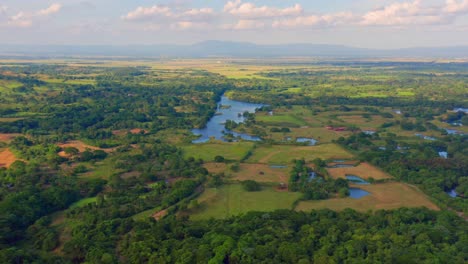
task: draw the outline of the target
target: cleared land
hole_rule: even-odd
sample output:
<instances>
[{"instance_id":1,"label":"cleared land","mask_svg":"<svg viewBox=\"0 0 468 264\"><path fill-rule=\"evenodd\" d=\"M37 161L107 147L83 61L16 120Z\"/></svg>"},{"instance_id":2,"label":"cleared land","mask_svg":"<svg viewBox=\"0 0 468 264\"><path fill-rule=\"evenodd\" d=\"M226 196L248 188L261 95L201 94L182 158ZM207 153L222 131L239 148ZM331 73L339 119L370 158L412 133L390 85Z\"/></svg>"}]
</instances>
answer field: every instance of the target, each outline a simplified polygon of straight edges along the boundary
<instances>
[{"instance_id":1,"label":"cleared land","mask_svg":"<svg viewBox=\"0 0 468 264\"><path fill-rule=\"evenodd\" d=\"M6 150L0 151L0 167L5 167L7 168L13 163L17 160L18 160L15 156L12 151L8 149L4 149Z\"/></svg>"},{"instance_id":2,"label":"cleared land","mask_svg":"<svg viewBox=\"0 0 468 264\"><path fill-rule=\"evenodd\" d=\"M237 172L232 172L232 179L240 181L250 180L254 180L258 182L268 182L281 183L279 182L287 183L289 178L289 174L290 168L277 168L279 169L272 168L268 165L262 164L240 164L240 170Z\"/></svg>"},{"instance_id":3,"label":"cleared land","mask_svg":"<svg viewBox=\"0 0 468 264\"><path fill-rule=\"evenodd\" d=\"M263 190L256 192L246 192L240 184L231 184L229 185L225 185L219 188L214 188L206 189L204 193L198 198L199 208L193 211L190 217L193 220L197 220L213 218L225 218L233 215L237 215L251 211L264 211L266 212L278 209L291 209L294 202L302 195L300 193L280 192L275 191L274 187L270 186L263 186Z\"/></svg>"},{"instance_id":4,"label":"cleared land","mask_svg":"<svg viewBox=\"0 0 468 264\"><path fill-rule=\"evenodd\" d=\"M13 134L15 133L8 134L4 133L0 133L0 142L7 142L11 141L14 138L21 135L22 134Z\"/></svg>"},{"instance_id":5,"label":"cleared land","mask_svg":"<svg viewBox=\"0 0 468 264\"><path fill-rule=\"evenodd\" d=\"M429 200L427 196L418 189L414 187L401 183L394 182L392 183L365 185L360 185L358 187L371 193L369 195L359 199L347 198L339 198L317 201L306 201L300 202L296 208L299 211L310 211L314 209L321 209L326 208L339 211L347 208L351 208L359 211L363 211L385 209L395 209L403 207L426 207L433 210L439 210L439 208Z\"/></svg>"},{"instance_id":6,"label":"cleared land","mask_svg":"<svg viewBox=\"0 0 468 264\"><path fill-rule=\"evenodd\" d=\"M327 159L349 159L353 157L352 154L335 144L323 144L315 146L298 146L284 145L264 146L258 147L254 150L253 155L246 162L253 163L276 164L286 164L292 162L293 159L301 159L303 158L307 161L311 161L316 158Z\"/></svg>"},{"instance_id":7,"label":"cleared land","mask_svg":"<svg viewBox=\"0 0 468 264\"><path fill-rule=\"evenodd\" d=\"M83 152L87 150L87 149L94 150L102 150L108 153L112 152L116 149L114 148L109 148L105 149L89 145L88 145L81 141L75 140L71 141L70 141L63 143L58 144L59 147L64 148L69 147L73 147L79 150L79 152ZM63 151L62 151L57 154L63 157L65 157L68 155Z\"/></svg>"},{"instance_id":8,"label":"cleared land","mask_svg":"<svg viewBox=\"0 0 468 264\"><path fill-rule=\"evenodd\" d=\"M364 162L355 167L341 168L328 168L327 170L332 177L335 178L345 178L346 174L353 175L366 179L373 178L377 180L382 179L388 179L393 177L389 175L378 168Z\"/></svg>"}]
</instances>

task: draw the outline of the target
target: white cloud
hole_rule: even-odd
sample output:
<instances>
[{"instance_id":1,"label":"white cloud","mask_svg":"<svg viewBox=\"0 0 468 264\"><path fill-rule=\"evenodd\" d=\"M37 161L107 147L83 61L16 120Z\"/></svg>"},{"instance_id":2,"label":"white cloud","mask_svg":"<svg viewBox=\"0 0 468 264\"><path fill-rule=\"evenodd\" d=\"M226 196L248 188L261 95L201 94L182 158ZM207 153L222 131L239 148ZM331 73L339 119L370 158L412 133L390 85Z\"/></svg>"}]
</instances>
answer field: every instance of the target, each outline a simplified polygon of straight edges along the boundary
<instances>
[{"instance_id":1,"label":"white cloud","mask_svg":"<svg viewBox=\"0 0 468 264\"><path fill-rule=\"evenodd\" d=\"M468 0L456 1L458 0L447 0L446 3L445 9L444 10L449 13L463 13L467 12L468 14Z\"/></svg>"},{"instance_id":2,"label":"white cloud","mask_svg":"<svg viewBox=\"0 0 468 264\"><path fill-rule=\"evenodd\" d=\"M167 6L161 6L155 5L150 7L139 7L123 16L122 19L130 21L158 20L186 20L184 21L193 20L207 20L211 18L214 14L214 10L211 8L189 9L187 10L174 10Z\"/></svg>"},{"instance_id":3,"label":"white cloud","mask_svg":"<svg viewBox=\"0 0 468 264\"><path fill-rule=\"evenodd\" d=\"M297 4L293 6L284 8L280 8L268 6L261 6L257 7L254 3L247 2L243 4L241 0L234 1L229 1L225 4L224 8L224 12L239 17L252 19L256 19L277 17L296 16L301 15L304 11L301 5Z\"/></svg>"},{"instance_id":4,"label":"white cloud","mask_svg":"<svg viewBox=\"0 0 468 264\"><path fill-rule=\"evenodd\" d=\"M246 30L261 29L266 27L266 25L264 22L256 20L240 19L237 23L233 24L226 24L220 27L224 29L241 30Z\"/></svg>"},{"instance_id":5,"label":"white cloud","mask_svg":"<svg viewBox=\"0 0 468 264\"><path fill-rule=\"evenodd\" d=\"M24 13L24 12L20 12L15 15L10 17L8 20L7 24L10 26L19 27L24 28L32 26L32 22L31 17Z\"/></svg>"},{"instance_id":6,"label":"white cloud","mask_svg":"<svg viewBox=\"0 0 468 264\"><path fill-rule=\"evenodd\" d=\"M37 15L42 16L46 16L57 13L61 10L62 6L61 4L56 3L51 5L48 8L40 10L37 13Z\"/></svg>"},{"instance_id":7,"label":"white cloud","mask_svg":"<svg viewBox=\"0 0 468 264\"><path fill-rule=\"evenodd\" d=\"M424 6L422 0L416 0L412 2L394 3L379 9L367 13L362 16L362 20L360 24L366 26L390 26L413 25L444 24L453 21L454 17L443 11L444 8L439 6L435 7L431 6Z\"/></svg>"},{"instance_id":8,"label":"white cloud","mask_svg":"<svg viewBox=\"0 0 468 264\"><path fill-rule=\"evenodd\" d=\"M123 19L130 20L142 20L150 18L157 16L169 17L173 15L170 8L165 6L161 6L155 5L154 6L148 7L141 7L141 6L137 8L133 11L129 12L127 15L123 16Z\"/></svg>"},{"instance_id":9,"label":"white cloud","mask_svg":"<svg viewBox=\"0 0 468 264\"><path fill-rule=\"evenodd\" d=\"M356 18L352 13L348 12L320 15L300 16L293 18L284 19L278 20L273 21L272 28L292 28L304 27L327 26L334 26L341 25L347 23L351 23L355 22Z\"/></svg>"}]
</instances>

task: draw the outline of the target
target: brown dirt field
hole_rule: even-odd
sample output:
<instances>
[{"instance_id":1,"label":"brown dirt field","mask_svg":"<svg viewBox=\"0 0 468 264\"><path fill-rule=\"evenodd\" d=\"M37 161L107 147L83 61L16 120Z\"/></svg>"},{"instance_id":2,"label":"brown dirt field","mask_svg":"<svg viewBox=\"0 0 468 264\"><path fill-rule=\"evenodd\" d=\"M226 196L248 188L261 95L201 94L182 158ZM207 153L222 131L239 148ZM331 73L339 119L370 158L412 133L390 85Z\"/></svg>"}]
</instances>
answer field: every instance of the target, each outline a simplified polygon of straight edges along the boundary
<instances>
[{"instance_id":1,"label":"brown dirt field","mask_svg":"<svg viewBox=\"0 0 468 264\"><path fill-rule=\"evenodd\" d=\"M14 138L21 135L22 134L10 133L12 134L0 133L0 141L7 142L11 141Z\"/></svg>"},{"instance_id":2,"label":"brown dirt field","mask_svg":"<svg viewBox=\"0 0 468 264\"><path fill-rule=\"evenodd\" d=\"M218 173L222 173L226 171L227 169L227 165L224 163L218 163L212 162L214 163L206 163L202 166L208 170L208 172L216 174Z\"/></svg>"},{"instance_id":3,"label":"brown dirt field","mask_svg":"<svg viewBox=\"0 0 468 264\"><path fill-rule=\"evenodd\" d=\"M349 174L354 175L360 177L364 179L367 179L371 177L377 180L381 179L385 179L394 178L378 168L364 162L360 164L356 167L342 168L328 168L327 170L332 177L335 178L345 178L346 174Z\"/></svg>"},{"instance_id":4,"label":"brown dirt field","mask_svg":"<svg viewBox=\"0 0 468 264\"><path fill-rule=\"evenodd\" d=\"M232 173L232 179L240 181L250 180L254 180L258 182L280 182L287 183L289 175L289 168L274 169L269 167L269 165L261 164L240 164L240 168L239 172Z\"/></svg>"},{"instance_id":5,"label":"brown dirt field","mask_svg":"<svg viewBox=\"0 0 468 264\"><path fill-rule=\"evenodd\" d=\"M0 167L4 167L8 168L11 164L17 160L18 160L15 156L9 149L6 149L0 152Z\"/></svg>"},{"instance_id":6,"label":"brown dirt field","mask_svg":"<svg viewBox=\"0 0 468 264\"><path fill-rule=\"evenodd\" d=\"M140 176L141 174L141 172L136 171L132 171L130 172L124 173L119 176L123 179L128 179L133 177L137 177L136 178Z\"/></svg>"},{"instance_id":7,"label":"brown dirt field","mask_svg":"<svg viewBox=\"0 0 468 264\"><path fill-rule=\"evenodd\" d=\"M127 130L116 130L112 131L112 134L117 135L126 135L128 132L132 134L138 134L142 132L143 130L144 134L146 134L150 131L147 130L138 128L133 128L135 129Z\"/></svg>"},{"instance_id":8,"label":"brown dirt field","mask_svg":"<svg viewBox=\"0 0 468 264\"><path fill-rule=\"evenodd\" d=\"M296 208L299 211L309 211L315 209L320 209L327 208L333 210L340 211L349 208L364 212L369 210L390 209L395 209L403 207L426 207L432 210L440 210L437 206L429 200L429 198L417 188L406 184L395 182L390 183L366 185L360 185L358 187L371 193L369 195L359 199L345 198L336 198L327 200L315 201L310 201L300 202Z\"/></svg>"},{"instance_id":9,"label":"brown dirt field","mask_svg":"<svg viewBox=\"0 0 468 264\"><path fill-rule=\"evenodd\" d=\"M80 152L84 152L86 149L97 150L102 150L108 153L112 152L117 148L112 148L104 149L86 144L82 142L77 140L72 140L74 141L69 141L65 143L61 143L57 145L62 148L71 147L77 148Z\"/></svg>"}]
</instances>

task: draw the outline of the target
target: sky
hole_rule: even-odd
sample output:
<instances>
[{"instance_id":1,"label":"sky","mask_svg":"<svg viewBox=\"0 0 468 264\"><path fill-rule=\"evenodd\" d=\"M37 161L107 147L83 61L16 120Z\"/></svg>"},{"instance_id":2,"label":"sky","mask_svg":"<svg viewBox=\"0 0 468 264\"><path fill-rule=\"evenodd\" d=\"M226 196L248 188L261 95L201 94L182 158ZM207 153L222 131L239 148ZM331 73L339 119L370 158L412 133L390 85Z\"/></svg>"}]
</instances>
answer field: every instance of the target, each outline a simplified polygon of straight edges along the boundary
<instances>
[{"instance_id":1,"label":"sky","mask_svg":"<svg viewBox=\"0 0 468 264\"><path fill-rule=\"evenodd\" d=\"M310 43L317 44L335 44L359 47L380 49L431 46L453 46L468 45L468 0L294 0L229 0L161 0L0 0L0 44L82 45L189 44L210 40L240 41L262 44Z\"/></svg>"}]
</instances>

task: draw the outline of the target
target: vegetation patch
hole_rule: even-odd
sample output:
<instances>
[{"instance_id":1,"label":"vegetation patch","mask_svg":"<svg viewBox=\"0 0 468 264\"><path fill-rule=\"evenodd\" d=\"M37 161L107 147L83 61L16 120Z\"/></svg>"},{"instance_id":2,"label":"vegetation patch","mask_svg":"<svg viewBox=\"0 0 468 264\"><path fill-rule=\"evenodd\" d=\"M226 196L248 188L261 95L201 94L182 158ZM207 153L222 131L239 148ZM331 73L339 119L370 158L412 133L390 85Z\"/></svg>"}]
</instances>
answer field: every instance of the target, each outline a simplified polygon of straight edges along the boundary
<instances>
[{"instance_id":1,"label":"vegetation patch","mask_svg":"<svg viewBox=\"0 0 468 264\"><path fill-rule=\"evenodd\" d=\"M182 146L183 151L186 158L192 157L196 159L201 159L205 161L209 162L214 160L216 156L221 156L228 160L235 160L240 161L253 147L255 143L249 142L235 142L231 143L217 142L214 143L193 144Z\"/></svg>"},{"instance_id":2,"label":"vegetation patch","mask_svg":"<svg viewBox=\"0 0 468 264\"><path fill-rule=\"evenodd\" d=\"M334 178L345 178L346 175L355 175L366 180L372 178L376 180L390 179L394 178L380 169L365 162L364 162L359 164L359 165L355 167L337 168L328 168L327 170L330 175Z\"/></svg>"},{"instance_id":3,"label":"vegetation patch","mask_svg":"<svg viewBox=\"0 0 468 264\"><path fill-rule=\"evenodd\" d=\"M218 188L212 188L206 189L204 193L198 198L199 208L194 211L190 217L193 220L197 220L213 218L224 218L249 212L250 211L261 211L265 212L272 211L279 209L291 209L295 201L300 198L301 194L299 193L285 192L277 192L273 186L262 186L262 191L249 192L244 189L241 184L230 184L228 185L224 185Z\"/></svg>"},{"instance_id":4,"label":"vegetation patch","mask_svg":"<svg viewBox=\"0 0 468 264\"><path fill-rule=\"evenodd\" d=\"M300 146L282 145L262 146L258 147L254 150L253 155L246 161L249 163L278 164L284 164L291 163L295 159L301 159L303 158L308 162L318 158L325 160L330 159L349 159L353 157L353 155L338 145L330 143L331 144L322 144L315 146Z\"/></svg>"},{"instance_id":5,"label":"vegetation patch","mask_svg":"<svg viewBox=\"0 0 468 264\"><path fill-rule=\"evenodd\" d=\"M427 196L418 189L406 184L395 182L390 183L365 185L359 185L359 188L365 190L371 194L360 199L346 198L338 198L316 201L302 201L298 203L296 210L301 211L310 211L314 209L320 209L327 208L333 210L341 211L347 208L351 208L355 210L365 212L369 210L390 209L395 209L403 207L426 207L432 210L440 210L437 206L429 200Z\"/></svg>"}]
</instances>

